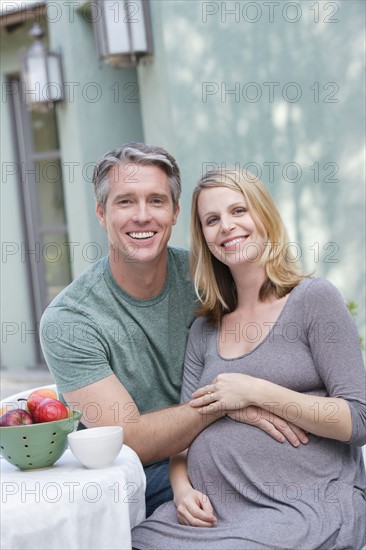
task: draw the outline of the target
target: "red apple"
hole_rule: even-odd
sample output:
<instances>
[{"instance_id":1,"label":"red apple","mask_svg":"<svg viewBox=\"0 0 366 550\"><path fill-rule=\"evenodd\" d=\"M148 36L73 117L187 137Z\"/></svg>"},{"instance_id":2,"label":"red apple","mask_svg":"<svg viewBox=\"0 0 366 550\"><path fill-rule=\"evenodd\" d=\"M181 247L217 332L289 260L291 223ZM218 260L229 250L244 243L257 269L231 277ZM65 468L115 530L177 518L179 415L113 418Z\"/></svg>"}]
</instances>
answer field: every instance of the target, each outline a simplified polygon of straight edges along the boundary
<instances>
[{"instance_id":1,"label":"red apple","mask_svg":"<svg viewBox=\"0 0 366 550\"><path fill-rule=\"evenodd\" d=\"M1 416L0 421L0 427L9 426L18 426L22 425L33 424L33 420L31 415L26 411L22 409L15 409L7 412Z\"/></svg>"},{"instance_id":2,"label":"red apple","mask_svg":"<svg viewBox=\"0 0 366 550\"><path fill-rule=\"evenodd\" d=\"M47 397L50 398L57 399L57 394L53 389L49 388L39 388L41 389L34 390L29 396L27 400L27 407L32 416L33 415L40 402Z\"/></svg>"},{"instance_id":3,"label":"red apple","mask_svg":"<svg viewBox=\"0 0 366 550\"><path fill-rule=\"evenodd\" d=\"M44 398L38 405L33 415L33 419L35 423L48 422L56 421L68 418L69 414L68 410L64 404L57 399L49 398Z\"/></svg>"}]
</instances>

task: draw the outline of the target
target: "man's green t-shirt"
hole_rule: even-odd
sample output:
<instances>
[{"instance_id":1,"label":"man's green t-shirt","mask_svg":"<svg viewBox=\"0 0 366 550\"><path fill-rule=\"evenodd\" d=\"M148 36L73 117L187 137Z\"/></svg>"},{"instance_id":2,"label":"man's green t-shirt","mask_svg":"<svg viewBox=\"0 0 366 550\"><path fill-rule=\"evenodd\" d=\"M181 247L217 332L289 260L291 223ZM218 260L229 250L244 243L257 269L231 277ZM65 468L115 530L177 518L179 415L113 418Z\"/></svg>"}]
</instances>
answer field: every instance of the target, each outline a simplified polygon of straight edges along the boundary
<instances>
[{"instance_id":1,"label":"man's green t-shirt","mask_svg":"<svg viewBox=\"0 0 366 550\"><path fill-rule=\"evenodd\" d=\"M189 275L188 254L185 250L169 247L167 277L166 283L160 294L150 299L142 300L133 297L122 290L113 277L109 265L108 257L103 258L84 272L55 299L44 312L41 322L40 331L42 348L49 368L61 392L72 391L98 381L114 373L129 392L142 413L179 403L185 351L189 329L194 319L195 299L194 289Z\"/></svg>"}]
</instances>

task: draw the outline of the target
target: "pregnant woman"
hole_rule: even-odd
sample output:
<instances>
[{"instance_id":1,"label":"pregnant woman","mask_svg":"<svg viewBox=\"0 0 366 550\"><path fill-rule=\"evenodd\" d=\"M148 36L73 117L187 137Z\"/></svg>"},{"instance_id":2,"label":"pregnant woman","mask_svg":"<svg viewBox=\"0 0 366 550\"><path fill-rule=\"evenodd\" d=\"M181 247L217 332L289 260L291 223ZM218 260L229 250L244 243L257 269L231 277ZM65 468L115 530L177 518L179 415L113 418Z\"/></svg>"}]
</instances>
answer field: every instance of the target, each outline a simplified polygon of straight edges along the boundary
<instances>
[{"instance_id":1,"label":"pregnant woman","mask_svg":"<svg viewBox=\"0 0 366 550\"><path fill-rule=\"evenodd\" d=\"M361 449L366 442L366 377L356 327L339 293L328 281L301 275L291 255L286 232L274 201L262 183L253 175L245 171L225 170L210 172L202 177L193 194L192 215L192 265L196 291L202 303L201 315L192 326L187 349L182 395L182 402L190 401L204 416L220 408L227 414L199 434L188 451L172 458L171 473L174 501L165 504L132 532L133 547L140 550L263 549L360 549L365 544L366 522L366 478ZM264 409L308 432L309 442L296 448L285 441L281 444L245 421L246 416Z\"/></svg>"}]
</instances>

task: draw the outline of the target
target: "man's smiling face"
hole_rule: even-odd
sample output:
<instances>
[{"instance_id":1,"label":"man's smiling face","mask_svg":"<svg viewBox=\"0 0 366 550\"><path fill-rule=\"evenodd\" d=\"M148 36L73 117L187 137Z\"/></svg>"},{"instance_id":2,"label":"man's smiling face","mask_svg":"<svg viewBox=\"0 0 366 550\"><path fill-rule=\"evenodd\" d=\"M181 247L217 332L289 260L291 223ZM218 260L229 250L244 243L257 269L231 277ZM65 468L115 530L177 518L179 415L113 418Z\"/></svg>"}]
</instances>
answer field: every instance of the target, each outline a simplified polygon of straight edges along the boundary
<instances>
[{"instance_id":1,"label":"man's smiling face","mask_svg":"<svg viewBox=\"0 0 366 550\"><path fill-rule=\"evenodd\" d=\"M101 224L107 231L110 248L114 251L115 259L117 253L119 261L138 262L151 262L163 257L166 253L167 244L171 235L172 227L176 222L179 211L179 206L174 207L168 177L159 167L151 165L143 166L130 163L113 166L108 176L110 183L109 192L105 208L98 204L96 211Z\"/></svg>"}]
</instances>

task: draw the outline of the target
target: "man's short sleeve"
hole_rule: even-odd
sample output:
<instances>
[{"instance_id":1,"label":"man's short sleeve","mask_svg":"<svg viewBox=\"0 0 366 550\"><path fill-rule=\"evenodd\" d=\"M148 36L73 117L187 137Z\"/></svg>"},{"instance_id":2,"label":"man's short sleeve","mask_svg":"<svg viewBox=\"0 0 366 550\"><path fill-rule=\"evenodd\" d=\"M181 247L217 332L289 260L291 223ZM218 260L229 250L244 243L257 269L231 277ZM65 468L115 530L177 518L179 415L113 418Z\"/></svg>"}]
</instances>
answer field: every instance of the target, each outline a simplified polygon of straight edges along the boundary
<instances>
[{"instance_id":1,"label":"man's short sleeve","mask_svg":"<svg viewBox=\"0 0 366 550\"><path fill-rule=\"evenodd\" d=\"M48 307L42 317L40 327L40 336L42 349L49 368L60 391L65 392L72 391L98 381L112 374L108 358L108 348L103 338L102 332L93 320L79 311L64 307Z\"/></svg>"}]
</instances>

